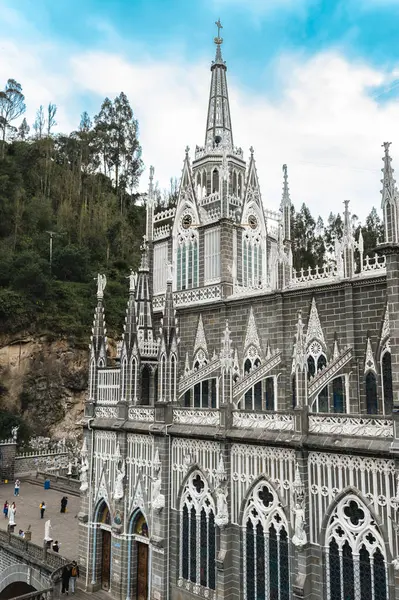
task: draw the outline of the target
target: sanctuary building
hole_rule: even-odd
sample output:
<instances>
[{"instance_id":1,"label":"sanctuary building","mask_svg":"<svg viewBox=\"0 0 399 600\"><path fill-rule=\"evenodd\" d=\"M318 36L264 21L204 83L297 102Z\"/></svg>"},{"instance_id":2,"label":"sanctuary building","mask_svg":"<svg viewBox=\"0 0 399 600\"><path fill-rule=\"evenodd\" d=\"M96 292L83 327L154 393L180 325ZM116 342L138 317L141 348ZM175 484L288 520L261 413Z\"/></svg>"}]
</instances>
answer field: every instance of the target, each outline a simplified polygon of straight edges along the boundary
<instances>
[{"instance_id":1,"label":"sanctuary building","mask_svg":"<svg viewBox=\"0 0 399 600\"><path fill-rule=\"evenodd\" d=\"M280 211L274 212L262 203L253 149L246 163L242 149L234 145L222 40L218 33L211 77L204 145L195 147L193 160L186 148L177 206L156 212L151 168L147 207L147 220L140 269L128 277L126 319L118 356L112 359L107 349L105 276L98 275L97 300L90 349L89 392L85 403L81 477L80 561L88 589L107 588L119 600L292 600L399 600L399 420L399 194L394 181L388 142L384 145L382 205L385 237L373 256L364 256L362 239L353 239L348 202L345 206L343 237L335 242L335 260L327 269L293 271L290 223L291 203L286 165L283 169L283 189Z\"/></svg>"}]
</instances>

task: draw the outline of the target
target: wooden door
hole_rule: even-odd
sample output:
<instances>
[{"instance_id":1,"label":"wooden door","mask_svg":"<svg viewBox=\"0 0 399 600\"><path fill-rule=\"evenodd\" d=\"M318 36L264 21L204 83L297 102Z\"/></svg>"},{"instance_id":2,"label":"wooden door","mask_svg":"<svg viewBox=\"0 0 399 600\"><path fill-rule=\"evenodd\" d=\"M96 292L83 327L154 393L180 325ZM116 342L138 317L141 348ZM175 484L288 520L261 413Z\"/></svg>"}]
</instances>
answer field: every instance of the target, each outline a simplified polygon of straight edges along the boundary
<instances>
[{"instance_id":1,"label":"wooden door","mask_svg":"<svg viewBox=\"0 0 399 600\"><path fill-rule=\"evenodd\" d=\"M110 586L110 574L111 552L111 533L108 531L102 530L102 559L101 582L101 587L105 590L109 590Z\"/></svg>"},{"instance_id":2,"label":"wooden door","mask_svg":"<svg viewBox=\"0 0 399 600\"><path fill-rule=\"evenodd\" d=\"M138 542L137 545L138 558L137 565L138 563L137 572L137 600L147 600L148 590L148 545Z\"/></svg>"}]
</instances>

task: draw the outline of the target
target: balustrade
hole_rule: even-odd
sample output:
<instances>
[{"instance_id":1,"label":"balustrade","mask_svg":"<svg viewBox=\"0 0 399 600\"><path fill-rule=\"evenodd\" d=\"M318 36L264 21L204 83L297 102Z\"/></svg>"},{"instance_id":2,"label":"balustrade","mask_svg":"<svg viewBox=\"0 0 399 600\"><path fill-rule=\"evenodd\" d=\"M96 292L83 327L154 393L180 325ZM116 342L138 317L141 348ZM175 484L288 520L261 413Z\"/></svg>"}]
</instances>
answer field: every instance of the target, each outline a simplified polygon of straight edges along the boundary
<instances>
[{"instance_id":1,"label":"balustrade","mask_svg":"<svg viewBox=\"0 0 399 600\"><path fill-rule=\"evenodd\" d=\"M391 417L377 416L348 415L326 414L309 414L309 433L364 437L389 438L393 437L393 423Z\"/></svg>"},{"instance_id":2,"label":"balustrade","mask_svg":"<svg viewBox=\"0 0 399 600\"><path fill-rule=\"evenodd\" d=\"M202 409L180 408L173 408L173 423L176 424L202 425L215 426L219 426L219 414L218 410L214 409Z\"/></svg>"},{"instance_id":3,"label":"balustrade","mask_svg":"<svg viewBox=\"0 0 399 600\"><path fill-rule=\"evenodd\" d=\"M237 411L233 411L233 427L247 429L265 429L273 431L294 431L294 416L292 413L276 412L254 412L235 410Z\"/></svg>"}]
</instances>

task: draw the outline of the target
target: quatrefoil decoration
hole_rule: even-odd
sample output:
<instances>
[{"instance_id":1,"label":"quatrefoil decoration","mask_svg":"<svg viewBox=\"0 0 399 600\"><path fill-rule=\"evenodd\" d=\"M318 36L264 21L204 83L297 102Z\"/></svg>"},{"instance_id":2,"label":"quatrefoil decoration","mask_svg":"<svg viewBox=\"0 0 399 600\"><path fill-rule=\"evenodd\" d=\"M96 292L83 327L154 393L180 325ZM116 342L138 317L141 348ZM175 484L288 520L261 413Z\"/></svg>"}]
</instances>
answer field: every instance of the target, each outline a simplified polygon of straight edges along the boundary
<instances>
[{"instance_id":1,"label":"quatrefoil decoration","mask_svg":"<svg viewBox=\"0 0 399 600\"><path fill-rule=\"evenodd\" d=\"M356 527L363 522L365 517L364 512L359 506L357 502L351 499L348 504L345 506L344 511L345 516L349 519L352 525Z\"/></svg>"}]
</instances>

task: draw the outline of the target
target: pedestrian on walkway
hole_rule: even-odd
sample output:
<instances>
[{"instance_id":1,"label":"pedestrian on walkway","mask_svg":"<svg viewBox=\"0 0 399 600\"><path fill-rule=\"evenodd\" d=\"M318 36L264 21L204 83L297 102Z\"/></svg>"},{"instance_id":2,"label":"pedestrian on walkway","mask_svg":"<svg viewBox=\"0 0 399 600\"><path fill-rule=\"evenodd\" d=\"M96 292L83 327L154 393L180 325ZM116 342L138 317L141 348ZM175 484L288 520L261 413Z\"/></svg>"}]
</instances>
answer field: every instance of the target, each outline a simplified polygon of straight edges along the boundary
<instances>
[{"instance_id":1,"label":"pedestrian on walkway","mask_svg":"<svg viewBox=\"0 0 399 600\"><path fill-rule=\"evenodd\" d=\"M3 509L4 517L5 518L9 517L8 516L8 512L9 506L8 501L5 501Z\"/></svg>"},{"instance_id":2,"label":"pedestrian on walkway","mask_svg":"<svg viewBox=\"0 0 399 600\"><path fill-rule=\"evenodd\" d=\"M79 573L79 569L78 565L76 561L72 561L71 576L71 580L70 578L71 584L71 593L74 594L76 589L76 581L80 574Z\"/></svg>"},{"instance_id":3,"label":"pedestrian on walkway","mask_svg":"<svg viewBox=\"0 0 399 600\"><path fill-rule=\"evenodd\" d=\"M53 551L58 553L59 551L59 545L57 540L53 543L52 548Z\"/></svg>"},{"instance_id":4,"label":"pedestrian on walkway","mask_svg":"<svg viewBox=\"0 0 399 600\"><path fill-rule=\"evenodd\" d=\"M40 504L40 507L39 505L41 518L42 519L44 518L44 514L46 509L46 505L44 501Z\"/></svg>"},{"instance_id":5,"label":"pedestrian on walkway","mask_svg":"<svg viewBox=\"0 0 399 600\"><path fill-rule=\"evenodd\" d=\"M20 480L18 479L15 480L14 489L14 496L19 496L20 486Z\"/></svg>"},{"instance_id":6,"label":"pedestrian on walkway","mask_svg":"<svg viewBox=\"0 0 399 600\"><path fill-rule=\"evenodd\" d=\"M62 594L66 593L67 596L69 593L69 583L71 571L69 566L65 565L62 572L62 588L61 592Z\"/></svg>"},{"instance_id":7,"label":"pedestrian on walkway","mask_svg":"<svg viewBox=\"0 0 399 600\"><path fill-rule=\"evenodd\" d=\"M60 512L65 514L68 501L68 497L66 496L64 496L61 500L61 507Z\"/></svg>"},{"instance_id":8,"label":"pedestrian on walkway","mask_svg":"<svg viewBox=\"0 0 399 600\"><path fill-rule=\"evenodd\" d=\"M11 508L12 509L15 516L16 512L16 506L15 502L12 502L11 506L9 506L9 513Z\"/></svg>"}]
</instances>

